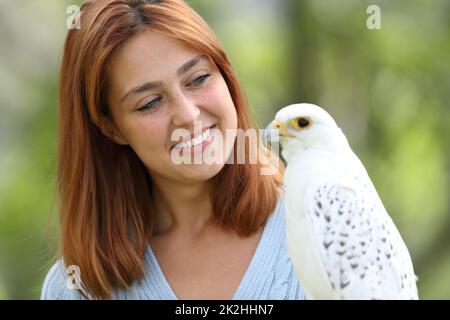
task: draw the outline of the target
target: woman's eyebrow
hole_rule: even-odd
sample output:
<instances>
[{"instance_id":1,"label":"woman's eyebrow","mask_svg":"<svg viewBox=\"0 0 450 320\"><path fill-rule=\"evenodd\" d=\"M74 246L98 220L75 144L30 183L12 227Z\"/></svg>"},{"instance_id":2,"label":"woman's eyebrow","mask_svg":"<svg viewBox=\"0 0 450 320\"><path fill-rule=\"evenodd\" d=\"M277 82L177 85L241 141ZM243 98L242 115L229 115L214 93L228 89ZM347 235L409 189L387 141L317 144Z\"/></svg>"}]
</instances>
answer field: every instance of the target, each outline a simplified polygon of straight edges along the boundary
<instances>
[{"instance_id":1,"label":"woman's eyebrow","mask_svg":"<svg viewBox=\"0 0 450 320\"><path fill-rule=\"evenodd\" d=\"M122 97L121 102L123 102L131 97L143 92L151 90L159 87L163 84L160 80L155 82L148 82L140 85L133 88L129 91ZM201 54L186 62L182 66L177 69L177 75L180 76L187 72L195 66L204 60L208 60L207 55Z\"/></svg>"},{"instance_id":2,"label":"woman's eyebrow","mask_svg":"<svg viewBox=\"0 0 450 320\"><path fill-rule=\"evenodd\" d=\"M140 93L154 89L160 87L162 84L163 83L160 81L155 82L148 82L133 88L121 98L121 103L130 98Z\"/></svg>"},{"instance_id":3,"label":"woman's eyebrow","mask_svg":"<svg viewBox=\"0 0 450 320\"><path fill-rule=\"evenodd\" d=\"M187 72L196 65L203 61L203 60L207 60L207 56L203 54L195 57L182 65L177 71L177 75L180 76Z\"/></svg>"}]
</instances>

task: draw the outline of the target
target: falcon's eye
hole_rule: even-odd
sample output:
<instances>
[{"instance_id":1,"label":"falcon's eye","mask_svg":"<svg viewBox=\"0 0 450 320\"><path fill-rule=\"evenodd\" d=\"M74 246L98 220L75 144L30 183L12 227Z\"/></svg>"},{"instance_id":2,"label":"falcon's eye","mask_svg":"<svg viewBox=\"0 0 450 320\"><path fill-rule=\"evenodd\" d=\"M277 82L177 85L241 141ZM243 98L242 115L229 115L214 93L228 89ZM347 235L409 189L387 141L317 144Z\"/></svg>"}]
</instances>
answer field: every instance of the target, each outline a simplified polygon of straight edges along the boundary
<instances>
[{"instance_id":1,"label":"falcon's eye","mask_svg":"<svg viewBox=\"0 0 450 320\"><path fill-rule=\"evenodd\" d=\"M308 119L304 118L300 118L298 121L298 125L302 128L304 128L310 125L308 124L310 123Z\"/></svg>"},{"instance_id":2,"label":"falcon's eye","mask_svg":"<svg viewBox=\"0 0 450 320\"><path fill-rule=\"evenodd\" d=\"M307 118L303 117L298 117L300 118L296 118L291 121L292 126L296 129L304 129L310 126L311 125L311 121Z\"/></svg>"}]
</instances>

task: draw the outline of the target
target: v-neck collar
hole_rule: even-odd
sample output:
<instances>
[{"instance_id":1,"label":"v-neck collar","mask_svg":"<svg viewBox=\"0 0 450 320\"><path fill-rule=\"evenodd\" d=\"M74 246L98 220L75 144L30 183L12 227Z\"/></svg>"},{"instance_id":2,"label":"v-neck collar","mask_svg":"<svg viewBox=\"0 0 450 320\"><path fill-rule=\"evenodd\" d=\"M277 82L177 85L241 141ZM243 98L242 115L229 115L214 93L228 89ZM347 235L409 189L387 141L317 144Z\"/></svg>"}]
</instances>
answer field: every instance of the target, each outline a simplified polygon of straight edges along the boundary
<instances>
[{"instance_id":1,"label":"v-neck collar","mask_svg":"<svg viewBox=\"0 0 450 320\"><path fill-rule=\"evenodd\" d=\"M276 208L269 218L266 224L256 249L244 275L238 287L233 296L232 300L239 300L248 299L248 287L255 288L251 291L257 292L263 287L267 276L276 258L277 250L266 250L273 247L266 242L274 240L274 235L282 234L276 226L281 223L276 223L280 211L279 208L280 203L278 203ZM146 298L151 299L178 300L178 298L167 280L157 259L150 245L149 244L145 258L148 269L146 274L143 279L143 285L148 289L149 294Z\"/></svg>"}]
</instances>

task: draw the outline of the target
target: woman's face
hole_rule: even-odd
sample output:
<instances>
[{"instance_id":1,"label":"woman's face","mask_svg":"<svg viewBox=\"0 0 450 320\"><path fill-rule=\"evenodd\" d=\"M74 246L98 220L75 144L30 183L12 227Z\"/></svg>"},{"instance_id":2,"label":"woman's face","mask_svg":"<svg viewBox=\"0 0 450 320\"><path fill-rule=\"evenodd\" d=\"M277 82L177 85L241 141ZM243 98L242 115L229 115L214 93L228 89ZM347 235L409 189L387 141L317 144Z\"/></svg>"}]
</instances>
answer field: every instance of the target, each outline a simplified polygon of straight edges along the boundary
<instances>
[{"instance_id":1,"label":"woman's face","mask_svg":"<svg viewBox=\"0 0 450 320\"><path fill-rule=\"evenodd\" d=\"M233 148L235 137L230 136L226 139L226 129L237 129L237 117L234 105L227 86L219 70L209 57L182 43L151 31L144 31L131 38L115 53L110 62L107 77L107 100L113 120L112 130L115 142L130 145L147 168L152 178L160 178L189 183L210 179L222 169ZM178 139L171 137L175 133Z\"/></svg>"}]
</instances>

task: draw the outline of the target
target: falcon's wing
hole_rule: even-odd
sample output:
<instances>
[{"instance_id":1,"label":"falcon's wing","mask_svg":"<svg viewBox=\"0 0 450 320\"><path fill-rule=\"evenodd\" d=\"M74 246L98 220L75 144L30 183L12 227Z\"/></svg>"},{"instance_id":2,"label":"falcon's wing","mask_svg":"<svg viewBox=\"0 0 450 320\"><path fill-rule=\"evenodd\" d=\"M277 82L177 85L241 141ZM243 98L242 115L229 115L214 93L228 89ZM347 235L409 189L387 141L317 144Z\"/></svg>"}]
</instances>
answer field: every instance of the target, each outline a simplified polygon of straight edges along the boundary
<instances>
[{"instance_id":1,"label":"falcon's wing","mask_svg":"<svg viewBox=\"0 0 450 320\"><path fill-rule=\"evenodd\" d=\"M350 187L335 181L323 181L314 183L310 185L306 194L305 203L306 215L311 225L319 245L320 256L332 287L339 297L343 299L418 299L416 280L408 250L392 220L386 211L371 182L362 184L356 179L355 187Z\"/></svg>"}]
</instances>

